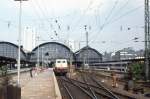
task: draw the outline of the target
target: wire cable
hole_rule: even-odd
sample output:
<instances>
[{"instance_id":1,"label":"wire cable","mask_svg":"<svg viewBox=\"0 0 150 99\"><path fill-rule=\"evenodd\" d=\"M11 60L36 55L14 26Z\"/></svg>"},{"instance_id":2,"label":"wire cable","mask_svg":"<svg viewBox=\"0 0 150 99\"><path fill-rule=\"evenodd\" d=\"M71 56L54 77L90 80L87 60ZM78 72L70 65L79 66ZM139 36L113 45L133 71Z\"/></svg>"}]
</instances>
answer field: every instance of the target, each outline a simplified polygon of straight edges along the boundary
<instances>
[{"instance_id":1,"label":"wire cable","mask_svg":"<svg viewBox=\"0 0 150 99\"><path fill-rule=\"evenodd\" d=\"M119 2L119 0L116 0L114 3L114 4L111 9L107 16L106 17L104 23L101 25L99 30L98 33L100 33L103 29L108 21L109 17L110 18L116 7ZM92 37L93 39L93 36Z\"/></svg>"},{"instance_id":2,"label":"wire cable","mask_svg":"<svg viewBox=\"0 0 150 99\"><path fill-rule=\"evenodd\" d=\"M94 40L90 40L89 43L91 43L95 40L97 40L95 39L99 36L96 34L99 34L103 29L105 27L117 21L130 14L138 10L144 6L142 5L143 6L139 6L130 10L127 12L126 12L115 19L109 22L108 22L102 27L101 28L99 32L95 34L96 36Z\"/></svg>"}]
</instances>

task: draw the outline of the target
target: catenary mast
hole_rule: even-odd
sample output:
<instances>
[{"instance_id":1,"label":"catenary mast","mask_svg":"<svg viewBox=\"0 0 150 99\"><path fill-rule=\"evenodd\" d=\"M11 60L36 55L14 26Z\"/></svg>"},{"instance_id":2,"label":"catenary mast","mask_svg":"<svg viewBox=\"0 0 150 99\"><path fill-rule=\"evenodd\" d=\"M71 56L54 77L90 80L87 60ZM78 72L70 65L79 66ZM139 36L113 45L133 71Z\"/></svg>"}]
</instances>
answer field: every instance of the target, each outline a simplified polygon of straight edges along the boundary
<instances>
[{"instance_id":1,"label":"catenary mast","mask_svg":"<svg viewBox=\"0 0 150 99\"><path fill-rule=\"evenodd\" d=\"M150 26L149 28L150 24L149 26L150 21L149 14L149 0L145 0L145 74L146 80L150 80L150 60L149 62L150 54Z\"/></svg>"}]
</instances>

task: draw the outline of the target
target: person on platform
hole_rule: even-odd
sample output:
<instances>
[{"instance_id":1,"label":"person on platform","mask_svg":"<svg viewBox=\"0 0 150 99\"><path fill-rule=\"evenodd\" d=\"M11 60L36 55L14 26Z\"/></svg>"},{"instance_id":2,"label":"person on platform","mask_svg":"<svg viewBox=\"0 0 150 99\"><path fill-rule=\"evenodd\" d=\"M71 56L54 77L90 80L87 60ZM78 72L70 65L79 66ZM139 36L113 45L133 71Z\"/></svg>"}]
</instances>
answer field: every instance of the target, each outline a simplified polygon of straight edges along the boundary
<instances>
[{"instance_id":1,"label":"person on platform","mask_svg":"<svg viewBox=\"0 0 150 99\"><path fill-rule=\"evenodd\" d=\"M112 72L111 77L112 75L112 87L115 87L113 88L117 87L117 77L115 72Z\"/></svg>"},{"instance_id":2,"label":"person on platform","mask_svg":"<svg viewBox=\"0 0 150 99\"><path fill-rule=\"evenodd\" d=\"M33 68L30 68L30 75L31 79L33 77L33 73L32 75Z\"/></svg>"}]
</instances>

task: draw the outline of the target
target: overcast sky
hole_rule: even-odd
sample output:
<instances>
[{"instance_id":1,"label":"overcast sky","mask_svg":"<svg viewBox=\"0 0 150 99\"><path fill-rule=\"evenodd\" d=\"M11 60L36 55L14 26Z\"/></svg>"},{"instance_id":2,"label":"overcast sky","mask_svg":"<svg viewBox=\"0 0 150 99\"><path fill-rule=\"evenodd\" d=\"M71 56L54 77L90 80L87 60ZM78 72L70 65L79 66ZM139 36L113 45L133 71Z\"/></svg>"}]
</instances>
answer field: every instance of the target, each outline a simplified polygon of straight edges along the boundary
<instances>
[{"instance_id":1,"label":"overcast sky","mask_svg":"<svg viewBox=\"0 0 150 99\"><path fill-rule=\"evenodd\" d=\"M23 1L22 22L22 31L24 32L27 27L30 28L37 33L42 41L40 43L53 40L56 39L63 41L70 39L75 41L76 45L80 43L81 47L85 46L85 32L84 25L87 25L87 30L89 34L89 45L93 48L97 49L99 52L110 51L116 51L123 48L128 47L132 47L136 50L144 48L144 43L142 42L144 39L144 0L29 0L27 1ZM0 41L8 41L17 44L18 34L18 24L19 6L19 2L12 0L0 0L0 14L1 12L0 19ZM139 42L134 42L134 37L137 37Z\"/></svg>"}]
</instances>

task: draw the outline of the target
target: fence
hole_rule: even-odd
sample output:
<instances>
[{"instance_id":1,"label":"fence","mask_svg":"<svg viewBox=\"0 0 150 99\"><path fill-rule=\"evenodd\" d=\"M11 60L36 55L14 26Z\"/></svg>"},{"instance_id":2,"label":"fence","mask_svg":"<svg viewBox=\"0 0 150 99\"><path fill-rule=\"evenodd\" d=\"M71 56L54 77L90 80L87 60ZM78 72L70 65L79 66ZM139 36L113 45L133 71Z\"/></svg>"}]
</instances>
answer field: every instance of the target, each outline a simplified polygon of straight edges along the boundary
<instances>
[{"instance_id":1,"label":"fence","mask_svg":"<svg viewBox=\"0 0 150 99\"><path fill-rule=\"evenodd\" d=\"M21 87L14 85L9 85L9 78L5 77L7 78L3 77L5 78L1 78L0 81L0 99L21 99Z\"/></svg>"}]
</instances>

